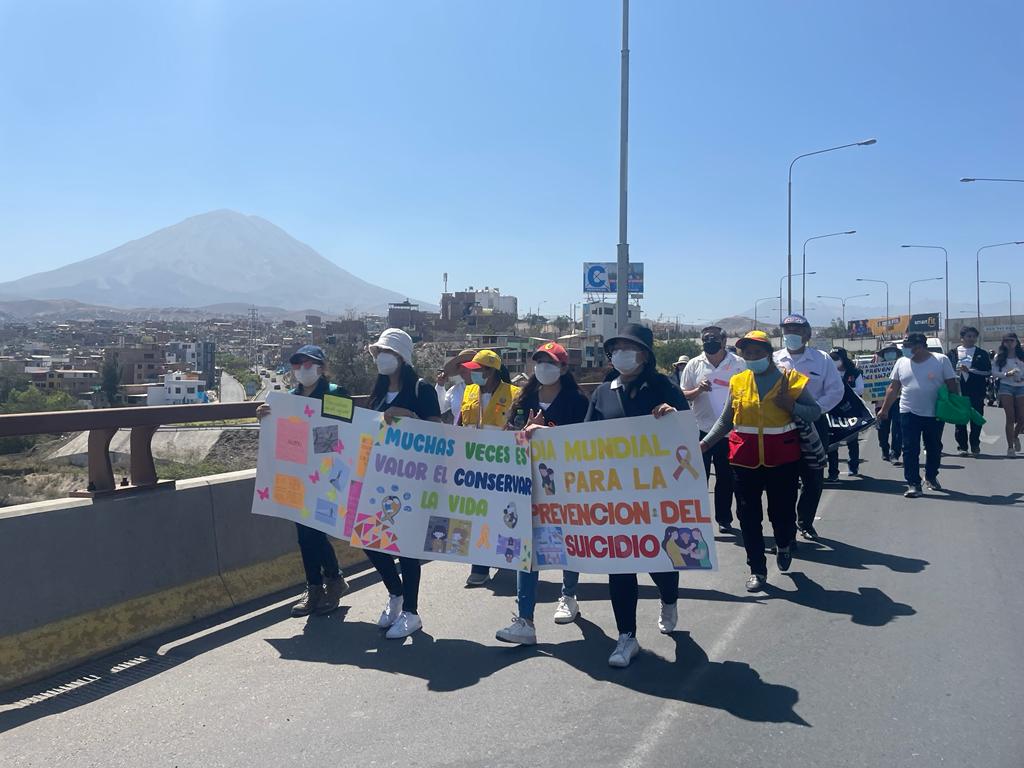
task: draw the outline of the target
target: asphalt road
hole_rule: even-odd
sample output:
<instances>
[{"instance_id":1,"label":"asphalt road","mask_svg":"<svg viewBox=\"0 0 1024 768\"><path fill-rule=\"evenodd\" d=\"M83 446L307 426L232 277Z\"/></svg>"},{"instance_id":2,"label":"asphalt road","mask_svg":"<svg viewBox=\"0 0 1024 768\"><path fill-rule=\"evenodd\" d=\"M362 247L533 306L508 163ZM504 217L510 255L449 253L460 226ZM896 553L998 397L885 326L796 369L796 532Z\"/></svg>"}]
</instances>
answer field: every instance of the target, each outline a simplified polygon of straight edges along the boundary
<instances>
[{"instance_id":1,"label":"asphalt road","mask_svg":"<svg viewBox=\"0 0 1024 768\"><path fill-rule=\"evenodd\" d=\"M246 401L245 391L242 384L228 373L224 371L221 376L221 381L220 402L225 403L239 403Z\"/></svg>"},{"instance_id":2,"label":"asphalt road","mask_svg":"<svg viewBox=\"0 0 1024 768\"><path fill-rule=\"evenodd\" d=\"M603 578L584 576L580 589L583 617L574 625L556 626L549 619L558 591L553 574L542 576L538 622L540 644L532 648L506 647L492 638L513 612L514 578L504 573L485 589L463 589L466 568L436 563L424 567L421 610L426 630L403 643L385 640L374 625L386 595L371 571L358 576L341 609L328 618L290 619L286 596L236 610L29 689L0 695L0 748L5 766L531 766L852 766L877 767L957 765L1018 768L1024 763L1024 665L1020 654L1024 629L1024 557L1024 459L1005 459L1000 413L990 408L982 459L945 458L941 477L950 490L904 500L901 470L882 463L872 434L864 443L863 479L845 479L825 492L818 522L822 542L802 545L788 575L770 569L768 594L747 595L742 550L730 537L720 537L721 571L683 577L679 631L668 637L657 634L657 594L649 584L641 589L639 638L645 650L626 671L607 667L615 631ZM44 702L15 708L12 701L94 672L99 680ZM111 663L144 658L128 670L110 675Z\"/></svg>"}]
</instances>

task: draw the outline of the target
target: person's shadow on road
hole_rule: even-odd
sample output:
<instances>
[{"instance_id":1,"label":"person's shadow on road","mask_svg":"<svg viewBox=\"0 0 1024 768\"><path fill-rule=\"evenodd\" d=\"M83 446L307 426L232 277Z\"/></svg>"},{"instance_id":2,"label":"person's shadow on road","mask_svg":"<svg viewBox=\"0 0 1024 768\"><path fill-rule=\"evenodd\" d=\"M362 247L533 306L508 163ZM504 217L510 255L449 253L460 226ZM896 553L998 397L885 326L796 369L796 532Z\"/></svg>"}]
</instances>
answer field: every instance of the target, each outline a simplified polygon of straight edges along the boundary
<instances>
[{"instance_id":1,"label":"person's shadow on road","mask_svg":"<svg viewBox=\"0 0 1024 768\"><path fill-rule=\"evenodd\" d=\"M898 617L916 615L916 610L909 605L895 602L881 590L873 587L859 587L857 592L826 589L800 571L783 574L791 579L796 587L795 591L781 589L772 585L765 587L769 597L787 600L795 604L829 613L848 615L853 623L864 626L881 627Z\"/></svg>"},{"instance_id":2,"label":"person's shadow on road","mask_svg":"<svg viewBox=\"0 0 1024 768\"><path fill-rule=\"evenodd\" d=\"M819 537L812 542L801 541L795 551L797 557L801 560L832 566L851 569L866 570L867 566L876 565L886 567L895 572L904 573L920 573L930 564L927 560L905 557L859 547L836 540Z\"/></svg>"},{"instance_id":3,"label":"person's shadow on road","mask_svg":"<svg viewBox=\"0 0 1024 768\"><path fill-rule=\"evenodd\" d=\"M676 644L675 661L644 650L626 670L609 668L607 658L615 644L597 625L580 617L576 623L582 634L579 640L532 646L495 647L461 639L438 639L421 630L404 643L388 640L376 626L365 622L309 622L300 635L266 640L284 660L344 665L424 679L430 691L449 692L467 688L506 668L542 653L560 660L597 680L619 685L644 694L723 710L749 721L810 725L793 711L800 695L794 688L765 682L746 662L713 662L687 632L672 633Z\"/></svg>"}]
</instances>

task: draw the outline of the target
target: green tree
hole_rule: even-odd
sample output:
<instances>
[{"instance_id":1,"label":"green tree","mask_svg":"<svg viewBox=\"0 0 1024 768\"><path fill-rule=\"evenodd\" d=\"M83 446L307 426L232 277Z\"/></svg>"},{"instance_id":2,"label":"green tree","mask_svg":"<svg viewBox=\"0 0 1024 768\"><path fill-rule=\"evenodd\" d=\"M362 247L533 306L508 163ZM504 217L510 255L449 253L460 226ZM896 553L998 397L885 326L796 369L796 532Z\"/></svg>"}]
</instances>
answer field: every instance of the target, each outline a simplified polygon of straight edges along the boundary
<instances>
[{"instance_id":1,"label":"green tree","mask_svg":"<svg viewBox=\"0 0 1024 768\"><path fill-rule=\"evenodd\" d=\"M675 361L683 354L691 357L701 354L701 346L695 339L673 339L668 342L655 342L655 355L658 366L663 370L670 370Z\"/></svg>"},{"instance_id":2,"label":"green tree","mask_svg":"<svg viewBox=\"0 0 1024 768\"><path fill-rule=\"evenodd\" d=\"M11 391L7 400L0 407L0 413L8 414L17 413L36 413L54 411L70 410L77 407L77 401L66 393L58 391L50 393L46 393L29 383L26 388ZM0 454L20 453L32 447L38 438L33 435L0 437Z\"/></svg>"},{"instance_id":3,"label":"green tree","mask_svg":"<svg viewBox=\"0 0 1024 768\"><path fill-rule=\"evenodd\" d=\"M353 395L370 394L378 374L373 360L364 345L346 341L337 344L325 350L327 357L327 373L334 382L344 387ZM421 375L430 375L424 370L420 370Z\"/></svg>"},{"instance_id":4,"label":"green tree","mask_svg":"<svg viewBox=\"0 0 1024 768\"><path fill-rule=\"evenodd\" d=\"M116 402L120 383L121 371L120 367L112 360L104 362L101 372L101 381L100 390L106 397L108 403L113 406Z\"/></svg>"},{"instance_id":5,"label":"green tree","mask_svg":"<svg viewBox=\"0 0 1024 768\"><path fill-rule=\"evenodd\" d=\"M833 318L831 325L824 329L822 333L825 337L832 339L837 339L846 338L848 335L848 330L841 318Z\"/></svg>"}]
</instances>

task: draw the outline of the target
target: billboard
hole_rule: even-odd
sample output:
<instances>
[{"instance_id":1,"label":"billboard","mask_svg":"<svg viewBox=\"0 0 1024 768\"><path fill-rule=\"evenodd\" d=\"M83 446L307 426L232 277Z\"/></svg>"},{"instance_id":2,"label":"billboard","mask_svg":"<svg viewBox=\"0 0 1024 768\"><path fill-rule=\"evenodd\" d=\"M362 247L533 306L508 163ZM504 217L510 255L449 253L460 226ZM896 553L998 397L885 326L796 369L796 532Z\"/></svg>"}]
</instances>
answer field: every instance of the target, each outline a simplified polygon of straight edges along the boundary
<instances>
[{"instance_id":1,"label":"billboard","mask_svg":"<svg viewBox=\"0 0 1024 768\"><path fill-rule=\"evenodd\" d=\"M887 337L902 336L912 332L934 335L939 332L939 313L923 313L921 314L892 316L888 318L877 318L847 321L849 338Z\"/></svg>"},{"instance_id":2,"label":"billboard","mask_svg":"<svg viewBox=\"0 0 1024 768\"><path fill-rule=\"evenodd\" d=\"M617 289L617 264L613 262L601 262L599 263L584 263L584 285L583 289L585 293L615 293ZM628 294L642 294L644 290L644 263L629 263Z\"/></svg>"}]
</instances>

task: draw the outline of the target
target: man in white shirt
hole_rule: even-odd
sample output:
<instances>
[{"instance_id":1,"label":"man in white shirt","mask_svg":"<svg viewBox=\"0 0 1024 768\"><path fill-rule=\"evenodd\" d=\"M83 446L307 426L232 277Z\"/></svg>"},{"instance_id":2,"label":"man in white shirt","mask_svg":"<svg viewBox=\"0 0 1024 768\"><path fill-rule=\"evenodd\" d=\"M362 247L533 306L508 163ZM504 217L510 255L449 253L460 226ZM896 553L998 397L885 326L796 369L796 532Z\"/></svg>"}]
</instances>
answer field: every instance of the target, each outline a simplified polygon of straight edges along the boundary
<instances>
[{"instance_id":1,"label":"man in white shirt","mask_svg":"<svg viewBox=\"0 0 1024 768\"><path fill-rule=\"evenodd\" d=\"M454 425L460 425L462 403L466 388L471 382L471 373L463 367L463 363L471 361L476 353L474 349L465 349L445 364L443 371L447 377L459 376L461 380L448 390L445 396L445 403L442 407L442 414L447 409L451 411Z\"/></svg>"},{"instance_id":2,"label":"man in white shirt","mask_svg":"<svg viewBox=\"0 0 1024 768\"><path fill-rule=\"evenodd\" d=\"M726 335L719 326L709 326L702 329L701 334L703 353L687 361L681 373L679 381L684 395L690 403L698 425L701 440L710 432L725 407L729 394L729 381L736 374L747 369L743 359L725 349ZM735 494L735 486L732 468L729 463L728 441L722 440L703 455L706 474L709 479L712 462L715 468L716 480L714 493L715 517L721 533L733 533L732 501Z\"/></svg>"},{"instance_id":3,"label":"man in white shirt","mask_svg":"<svg viewBox=\"0 0 1024 768\"><path fill-rule=\"evenodd\" d=\"M925 483L930 490L942 490L938 477L941 455L941 433L943 424L935 416L939 389L944 386L952 393L959 394L959 384L949 358L928 352L925 335L911 332L903 343L903 358L897 361L893 369L889 387L878 417L883 420L889 418L889 412L898 399L903 441L904 475L908 487L904 495L909 498L921 496L920 455L922 438L926 452Z\"/></svg>"},{"instance_id":4,"label":"man in white shirt","mask_svg":"<svg viewBox=\"0 0 1024 768\"><path fill-rule=\"evenodd\" d=\"M992 362L987 352L977 346L979 332L972 326L963 326L960 332L961 344L948 356L959 377L960 392L970 399L972 408L980 413L984 413L985 399L989 378L992 373ZM959 456L968 456L968 446L973 456L979 456L981 452L980 443L981 425L973 422L969 425L956 425L955 435Z\"/></svg>"},{"instance_id":5,"label":"man in white shirt","mask_svg":"<svg viewBox=\"0 0 1024 768\"><path fill-rule=\"evenodd\" d=\"M818 402L822 415L815 425L823 445L829 449L829 428L826 415L842 401L845 389L840 375L829 355L820 350L807 346L811 336L811 326L806 318L798 314L786 316L782 324L784 348L774 353L774 362L781 369L795 370L807 376L809 381L805 389ZM824 483L824 468L814 468L801 461L800 475L802 487L797 506L798 530L805 539L815 539L817 535L814 522Z\"/></svg>"}]
</instances>

